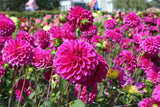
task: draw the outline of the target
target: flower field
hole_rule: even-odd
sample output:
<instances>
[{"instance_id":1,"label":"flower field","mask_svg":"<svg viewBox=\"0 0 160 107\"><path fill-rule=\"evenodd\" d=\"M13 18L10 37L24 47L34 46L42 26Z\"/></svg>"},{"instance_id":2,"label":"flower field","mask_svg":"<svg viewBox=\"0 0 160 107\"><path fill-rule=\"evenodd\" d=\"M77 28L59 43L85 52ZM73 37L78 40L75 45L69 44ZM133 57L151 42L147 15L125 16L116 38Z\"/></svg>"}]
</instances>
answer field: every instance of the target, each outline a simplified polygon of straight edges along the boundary
<instances>
[{"instance_id":1,"label":"flower field","mask_svg":"<svg viewBox=\"0 0 160 107\"><path fill-rule=\"evenodd\" d=\"M75 6L70 9L68 14L59 14L52 16L51 14L47 14L39 18L32 17L28 18L8 16L7 14L0 14L0 107L79 107L160 107L160 45L160 14L152 12L117 12L113 15L109 14L102 14L100 11L92 12L81 7Z\"/></svg>"}]
</instances>

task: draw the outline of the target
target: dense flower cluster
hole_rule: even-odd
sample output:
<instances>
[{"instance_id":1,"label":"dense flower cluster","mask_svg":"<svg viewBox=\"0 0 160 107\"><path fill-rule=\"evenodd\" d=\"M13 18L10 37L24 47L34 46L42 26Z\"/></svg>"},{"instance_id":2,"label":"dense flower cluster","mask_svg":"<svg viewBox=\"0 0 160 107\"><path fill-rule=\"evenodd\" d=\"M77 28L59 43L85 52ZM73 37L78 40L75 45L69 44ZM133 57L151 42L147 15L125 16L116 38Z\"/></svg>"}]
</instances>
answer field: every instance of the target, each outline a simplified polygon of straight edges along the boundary
<instances>
[{"instance_id":1,"label":"dense flower cluster","mask_svg":"<svg viewBox=\"0 0 160 107\"><path fill-rule=\"evenodd\" d=\"M116 28L114 27L118 24L117 23L115 19L108 19L110 20L106 20L104 23L105 28L110 29Z\"/></svg>"}]
</instances>

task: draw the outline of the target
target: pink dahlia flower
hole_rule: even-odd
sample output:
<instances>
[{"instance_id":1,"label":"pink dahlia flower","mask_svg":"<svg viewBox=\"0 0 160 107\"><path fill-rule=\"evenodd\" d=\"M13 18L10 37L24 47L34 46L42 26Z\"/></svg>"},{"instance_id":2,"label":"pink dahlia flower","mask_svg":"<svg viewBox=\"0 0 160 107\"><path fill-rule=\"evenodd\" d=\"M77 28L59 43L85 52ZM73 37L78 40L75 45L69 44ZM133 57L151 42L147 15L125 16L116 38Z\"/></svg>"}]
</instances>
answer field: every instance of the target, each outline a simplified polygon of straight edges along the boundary
<instances>
[{"instance_id":1,"label":"pink dahlia flower","mask_svg":"<svg viewBox=\"0 0 160 107\"><path fill-rule=\"evenodd\" d=\"M97 35L97 30L98 32L97 26L93 25L88 28L90 29L86 29L88 30L82 32L82 35L89 40L94 36Z\"/></svg>"},{"instance_id":2,"label":"pink dahlia flower","mask_svg":"<svg viewBox=\"0 0 160 107\"><path fill-rule=\"evenodd\" d=\"M139 16L135 15L137 14L133 12L129 12L128 15L125 16L124 23L125 24L129 27L132 28L134 28L140 24L140 20Z\"/></svg>"},{"instance_id":3,"label":"pink dahlia flower","mask_svg":"<svg viewBox=\"0 0 160 107\"><path fill-rule=\"evenodd\" d=\"M34 40L35 44L36 45L41 48L43 49L48 47L50 38L48 33L46 31L42 30L38 30L34 35L35 39L34 37L35 41Z\"/></svg>"},{"instance_id":4,"label":"pink dahlia flower","mask_svg":"<svg viewBox=\"0 0 160 107\"><path fill-rule=\"evenodd\" d=\"M107 39L111 39L113 42L118 43L119 43L123 36L123 33L122 35L120 31L119 33L117 29L113 29L113 30L108 29L104 31L104 37Z\"/></svg>"},{"instance_id":5,"label":"pink dahlia flower","mask_svg":"<svg viewBox=\"0 0 160 107\"><path fill-rule=\"evenodd\" d=\"M72 28L69 24L70 23L65 23L63 27L62 25L60 29L61 30L61 34L63 39L69 40L73 40L77 39L75 32L75 29ZM59 33L58 32L58 34L59 34Z\"/></svg>"},{"instance_id":6,"label":"pink dahlia flower","mask_svg":"<svg viewBox=\"0 0 160 107\"><path fill-rule=\"evenodd\" d=\"M6 61L13 66L20 66L18 65L22 66L26 64L28 64L32 61L33 57L33 48L27 41L19 39L14 39L16 40L10 40L6 42L5 41L5 46L2 50L3 60Z\"/></svg>"},{"instance_id":7,"label":"pink dahlia flower","mask_svg":"<svg viewBox=\"0 0 160 107\"><path fill-rule=\"evenodd\" d=\"M106 75L109 67L105 59L102 58L104 57L98 54L98 59L99 63L95 72L95 74L91 77L90 81L87 82L89 83L84 84L89 87L93 87L98 83L102 82L102 80L106 78Z\"/></svg>"},{"instance_id":8,"label":"pink dahlia flower","mask_svg":"<svg viewBox=\"0 0 160 107\"><path fill-rule=\"evenodd\" d=\"M148 28L149 32L150 35L154 35L158 33L159 31L159 29L155 26L151 26Z\"/></svg>"},{"instance_id":9,"label":"pink dahlia flower","mask_svg":"<svg viewBox=\"0 0 160 107\"><path fill-rule=\"evenodd\" d=\"M139 103L138 104L139 107L160 107L160 103L150 98L145 98L147 99L144 99Z\"/></svg>"},{"instance_id":10,"label":"pink dahlia flower","mask_svg":"<svg viewBox=\"0 0 160 107\"><path fill-rule=\"evenodd\" d=\"M160 18L158 18L157 21L157 26L160 27Z\"/></svg>"},{"instance_id":11,"label":"pink dahlia flower","mask_svg":"<svg viewBox=\"0 0 160 107\"><path fill-rule=\"evenodd\" d=\"M93 103L91 102L95 101L97 93L97 84L90 93L89 91L89 95L87 103ZM86 100L88 95L87 86L83 86L82 89L81 96L80 94L80 98L84 103ZM74 93L76 97L78 97L79 89L80 89L80 85L78 84L76 84Z\"/></svg>"},{"instance_id":12,"label":"pink dahlia flower","mask_svg":"<svg viewBox=\"0 0 160 107\"><path fill-rule=\"evenodd\" d=\"M49 31L48 30L50 37L51 41L53 39L63 38L62 37L61 29L57 26L52 27Z\"/></svg>"},{"instance_id":13,"label":"pink dahlia flower","mask_svg":"<svg viewBox=\"0 0 160 107\"><path fill-rule=\"evenodd\" d=\"M36 24L40 24L41 20L42 19L37 18L35 21Z\"/></svg>"},{"instance_id":14,"label":"pink dahlia flower","mask_svg":"<svg viewBox=\"0 0 160 107\"><path fill-rule=\"evenodd\" d=\"M144 32L148 29L147 28L145 24L143 23L141 23L135 28L137 33Z\"/></svg>"},{"instance_id":15,"label":"pink dahlia flower","mask_svg":"<svg viewBox=\"0 0 160 107\"><path fill-rule=\"evenodd\" d=\"M10 18L6 17L1 17L0 20L0 36L11 36L13 32L14 32L16 28L15 24Z\"/></svg>"},{"instance_id":16,"label":"pink dahlia flower","mask_svg":"<svg viewBox=\"0 0 160 107\"><path fill-rule=\"evenodd\" d=\"M148 37L143 41L142 41L140 45L141 49L145 50L143 51L145 52L149 55L153 56L157 56L159 52L159 49L160 45L154 37Z\"/></svg>"},{"instance_id":17,"label":"pink dahlia flower","mask_svg":"<svg viewBox=\"0 0 160 107\"><path fill-rule=\"evenodd\" d=\"M17 36L15 37L17 38L28 41L33 47L34 45L34 37L29 33L25 31L19 29L18 32Z\"/></svg>"},{"instance_id":18,"label":"pink dahlia flower","mask_svg":"<svg viewBox=\"0 0 160 107\"><path fill-rule=\"evenodd\" d=\"M135 71L135 69L137 66L137 61L133 53L130 52L132 51L125 50L121 52L120 52L117 57L114 58L113 62L118 66L122 67L123 64L125 68L125 70L128 70L129 71L129 75L132 71Z\"/></svg>"},{"instance_id":19,"label":"pink dahlia flower","mask_svg":"<svg viewBox=\"0 0 160 107\"><path fill-rule=\"evenodd\" d=\"M34 51L33 59L32 64L33 65L38 68L50 66L53 64L53 56L51 54L51 50L47 49L48 50L43 50L40 48L35 48Z\"/></svg>"},{"instance_id":20,"label":"pink dahlia flower","mask_svg":"<svg viewBox=\"0 0 160 107\"><path fill-rule=\"evenodd\" d=\"M149 27L155 25L156 25L156 19L152 17L144 17L143 19L144 23L146 23Z\"/></svg>"},{"instance_id":21,"label":"pink dahlia flower","mask_svg":"<svg viewBox=\"0 0 160 107\"><path fill-rule=\"evenodd\" d=\"M152 60L151 57L146 54L142 55L144 56L139 56L137 59L138 64L137 62L138 66L139 67L144 70L145 70L145 73L147 73L149 69L151 69L157 66L156 65Z\"/></svg>"},{"instance_id":22,"label":"pink dahlia flower","mask_svg":"<svg viewBox=\"0 0 160 107\"><path fill-rule=\"evenodd\" d=\"M0 67L0 81L1 83L1 79L6 72L4 68L1 66Z\"/></svg>"},{"instance_id":23,"label":"pink dahlia flower","mask_svg":"<svg viewBox=\"0 0 160 107\"><path fill-rule=\"evenodd\" d=\"M140 44L143 40L143 36L139 33L135 33L137 34L134 34L132 41L136 44Z\"/></svg>"},{"instance_id":24,"label":"pink dahlia flower","mask_svg":"<svg viewBox=\"0 0 160 107\"><path fill-rule=\"evenodd\" d=\"M15 91L16 99L19 100L20 100L21 91L23 86L24 79L20 79L16 85L15 84L14 90L17 90ZM33 86L29 80L25 80L24 90L23 91L23 95L24 93L26 97L30 97L29 96L33 90ZM21 101L21 102L24 101L24 98L22 94Z\"/></svg>"},{"instance_id":25,"label":"pink dahlia flower","mask_svg":"<svg viewBox=\"0 0 160 107\"><path fill-rule=\"evenodd\" d=\"M150 69L147 74L147 79L150 79L151 80L153 84L160 83L160 67L155 67L151 69ZM147 71L146 70L146 72L147 72Z\"/></svg>"},{"instance_id":26,"label":"pink dahlia flower","mask_svg":"<svg viewBox=\"0 0 160 107\"><path fill-rule=\"evenodd\" d=\"M102 39L103 41L103 36L95 35L95 37L94 35L92 39L91 37L91 43L94 48L98 47L93 43L101 43Z\"/></svg>"},{"instance_id":27,"label":"pink dahlia flower","mask_svg":"<svg viewBox=\"0 0 160 107\"><path fill-rule=\"evenodd\" d=\"M104 23L105 28L110 29L116 28L114 27L118 24L117 23L115 19L108 19L110 20L106 20Z\"/></svg>"},{"instance_id":28,"label":"pink dahlia flower","mask_svg":"<svg viewBox=\"0 0 160 107\"><path fill-rule=\"evenodd\" d=\"M122 50L123 49L128 49L132 46L130 46L131 40L128 38L123 38L120 42L119 44Z\"/></svg>"},{"instance_id":29,"label":"pink dahlia flower","mask_svg":"<svg viewBox=\"0 0 160 107\"><path fill-rule=\"evenodd\" d=\"M3 61L2 57L2 53L0 53L0 66L5 64L7 62Z\"/></svg>"},{"instance_id":30,"label":"pink dahlia flower","mask_svg":"<svg viewBox=\"0 0 160 107\"><path fill-rule=\"evenodd\" d=\"M73 83L83 84L82 85L89 83L88 82L95 73L96 69L97 69L98 61L98 57L95 50L93 48L89 43L83 41L77 40L74 41L70 42L65 42L61 45L58 48L58 50L55 55L56 55L56 58L54 62L54 66L56 67L56 72L62 76L62 78L63 78L72 82Z\"/></svg>"},{"instance_id":31,"label":"pink dahlia flower","mask_svg":"<svg viewBox=\"0 0 160 107\"><path fill-rule=\"evenodd\" d=\"M50 14L46 14L45 17L47 20L51 19L52 17L52 15Z\"/></svg>"},{"instance_id":32,"label":"pink dahlia flower","mask_svg":"<svg viewBox=\"0 0 160 107\"><path fill-rule=\"evenodd\" d=\"M154 100L159 102L160 104L160 85L157 85L156 88L155 88L152 96Z\"/></svg>"},{"instance_id":33,"label":"pink dahlia flower","mask_svg":"<svg viewBox=\"0 0 160 107\"><path fill-rule=\"evenodd\" d=\"M89 28L90 24L91 26L93 22L93 17L91 12L88 10L78 6L74 6L73 9L71 6L71 9L70 9L68 17L67 17L69 21L69 23L72 27L76 29L76 28L80 27L81 30L84 31L82 30L87 28L85 27ZM84 24L83 25L81 21L83 21L84 20L88 20L88 22Z\"/></svg>"},{"instance_id":34,"label":"pink dahlia flower","mask_svg":"<svg viewBox=\"0 0 160 107\"><path fill-rule=\"evenodd\" d=\"M5 44L5 42L11 39L12 39L12 35L10 36L0 36L0 51L1 51Z\"/></svg>"}]
</instances>

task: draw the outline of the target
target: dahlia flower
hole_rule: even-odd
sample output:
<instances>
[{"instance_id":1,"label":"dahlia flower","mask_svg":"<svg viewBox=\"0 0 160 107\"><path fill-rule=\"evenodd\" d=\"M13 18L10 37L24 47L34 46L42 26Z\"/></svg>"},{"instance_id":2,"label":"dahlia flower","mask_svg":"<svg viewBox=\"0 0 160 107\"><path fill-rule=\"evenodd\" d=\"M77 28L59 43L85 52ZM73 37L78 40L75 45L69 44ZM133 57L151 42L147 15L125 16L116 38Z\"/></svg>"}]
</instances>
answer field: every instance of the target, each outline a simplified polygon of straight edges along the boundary
<instances>
[{"instance_id":1,"label":"dahlia flower","mask_svg":"<svg viewBox=\"0 0 160 107\"><path fill-rule=\"evenodd\" d=\"M159 31L159 29L155 26L151 26L148 28L149 32L150 35L154 35L158 33Z\"/></svg>"},{"instance_id":2,"label":"dahlia flower","mask_svg":"<svg viewBox=\"0 0 160 107\"><path fill-rule=\"evenodd\" d=\"M141 23L135 28L137 33L144 32L148 29L147 28L145 24Z\"/></svg>"},{"instance_id":3,"label":"dahlia flower","mask_svg":"<svg viewBox=\"0 0 160 107\"><path fill-rule=\"evenodd\" d=\"M15 24L10 18L3 16L4 17L0 17L0 36L11 36L13 32L14 32L16 28Z\"/></svg>"},{"instance_id":4,"label":"dahlia flower","mask_svg":"<svg viewBox=\"0 0 160 107\"><path fill-rule=\"evenodd\" d=\"M118 24L117 23L115 19L108 19L110 20L106 20L104 23L105 28L110 29L116 28L114 27Z\"/></svg>"},{"instance_id":5,"label":"dahlia flower","mask_svg":"<svg viewBox=\"0 0 160 107\"><path fill-rule=\"evenodd\" d=\"M160 83L160 67L155 67L151 69L148 70L150 71L144 71L147 72L147 79L150 79L151 80L153 84Z\"/></svg>"},{"instance_id":6,"label":"dahlia flower","mask_svg":"<svg viewBox=\"0 0 160 107\"><path fill-rule=\"evenodd\" d=\"M89 87L93 87L98 83L102 82L103 79L105 79L108 69L109 66L108 65L105 59L102 58L104 57L98 54L96 55L98 55L98 59L99 63L95 72L95 74L91 77L90 81L87 81L89 82L84 85L87 85Z\"/></svg>"},{"instance_id":7,"label":"dahlia flower","mask_svg":"<svg viewBox=\"0 0 160 107\"><path fill-rule=\"evenodd\" d=\"M154 100L160 103L160 85L157 85L156 88L155 88L152 96Z\"/></svg>"},{"instance_id":8,"label":"dahlia flower","mask_svg":"<svg viewBox=\"0 0 160 107\"><path fill-rule=\"evenodd\" d=\"M16 99L19 100L20 100L21 90L23 86L24 79L20 79L16 85L15 84L14 90L17 90L15 91ZM25 80L24 90L22 91L24 92L23 95L24 93L26 97L30 97L29 96L33 90L33 86L29 80ZM21 102L24 101L24 98L22 94L21 101Z\"/></svg>"},{"instance_id":9,"label":"dahlia flower","mask_svg":"<svg viewBox=\"0 0 160 107\"><path fill-rule=\"evenodd\" d=\"M16 40L10 40L6 42L5 41L5 46L2 50L3 60L6 61L13 66L20 66L18 65L22 66L26 64L28 64L32 61L33 57L33 48L27 41L19 39L14 39Z\"/></svg>"},{"instance_id":10,"label":"dahlia flower","mask_svg":"<svg viewBox=\"0 0 160 107\"><path fill-rule=\"evenodd\" d=\"M116 43L120 42L121 38L122 40L123 34L120 33L122 32L117 32L117 29L113 29L113 30L108 29L104 31L104 36L106 39L110 39L114 42Z\"/></svg>"},{"instance_id":11,"label":"dahlia flower","mask_svg":"<svg viewBox=\"0 0 160 107\"><path fill-rule=\"evenodd\" d=\"M124 69L129 71L129 75L132 71L135 71L135 69L137 66L137 62L135 57L133 53L130 52L132 51L125 50L121 52L120 52L117 57L114 58L113 62L118 66L122 67L123 64L125 67Z\"/></svg>"},{"instance_id":12,"label":"dahlia flower","mask_svg":"<svg viewBox=\"0 0 160 107\"><path fill-rule=\"evenodd\" d=\"M160 103L155 101L154 100L150 98L145 98L147 99L144 99L140 102L138 104L139 107L160 107Z\"/></svg>"},{"instance_id":13,"label":"dahlia flower","mask_svg":"<svg viewBox=\"0 0 160 107\"><path fill-rule=\"evenodd\" d=\"M87 103L93 103L91 102L95 101L97 93L97 84L90 93L89 91L89 95ZM87 86L83 86L82 89L81 96L80 94L80 99L84 102L85 102L88 95ZM79 89L80 89L80 85L78 84L76 84L74 94L77 98L78 97Z\"/></svg>"},{"instance_id":14,"label":"dahlia flower","mask_svg":"<svg viewBox=\"0 0 160 107\"><path fill-rule=\"evenodd\" d=\"M133 12L129 12L128 15L125 16L124 23L125 24L130 28L134 28L138 26L140 24L140 20L139 16L135 15L137 14Z\"/></svg>"},{"instance_id":15,"label":"dahlia flower","mask_svg":"<svg viewBox=\"0 0 160 107\"><path fill-rule=\"evenodd\" d=\"M42 19L37 18L35 21L36 24L40 24L41 20Z\"/></svg>"},{"instance_id":16,"label":"dahlia flower","mask_svg":"<svg viewBox=\"0 0 160 107\"><path fill-rule=\"evenodd\" d=\"M154 37L148 37L143 41L141 42L140 46L144 51L145 52L149 55L153 56L157 56L159 52L160 43L159 45L157 41Z\"/></svg>"},{"instance_id":17,"label":"dahlia flower","mask_svg":"<svg viewBox=\"0 0 160 107\"><path fill-rule=\"evenodd\" d=\"M130 46L131 40L128 38L123 38L120 42L119 44L122 50L123 49L128 49L132 46Z\"/></svg>"},{"instance_id":18,"label":"dahlia flower","mask_svg":"<svg viewBox=\"0 0 160 107\"><path fill-rule=\"evenodd\" d=\"M2 60L2 53L0 53L0 66L5 64L5 61Z\"/></svg>"},{"instance_id":19,"label":"dahlia flower","mask_svg":"<svg viewBox=\"0 0 160 107\"><path fill-rule=\"evenodd\" d=\"M160 27L160 18L158 18L157 21L157 26Z\"/></svg>"},{"instance_id":20,"label":"dahlia flower","mask_svg":"<svg viewBox=\"0 0 160 107\"><path fill-rule=\"evenodd\" d=\"M52 27L49 31L48 30L50 37L51 40L54 39L62 38L62 34L60 28L57 26Z\"/></svg>"},{"instance_id":21,"label":"dahlia flower","mask_svg":"<svg viewBox=\"0 0 160 107\"><path fill-rule=\"evenodd\" d=\"M34 40L35 44L36 45L41 48L43 49L48 47L50 38L49 34L45 31L43 30L38 30L34 35L35 39L34 37L35 41Z\"/></svg>"},{"instance_id":22,"label":"dahlia flower","mask_svg":"<svg viewBox=\"0 0 160 107\"><path fill-rule=\"evenodd\" d=\"M137 44L140 44L143 40L143 36L139 33L135 33L137 34L134 34L132 41Z\"/></svg>"},{"instance_id":23,"label":"dahlia flower","mask_svg":"<svg viewBox=\"0 0 160 107\"><path fill-rule=\"evenodd\" d=\"M37 68L45 67L50 66L53 64L53 56L51 54L51 50L47 49L48 50L43 50L40 48L35 48L34 51L33 59L32 64L33 65Z\"/></svg>"},{"instance_id":24,"label":"dahlia flower","mask_svg":"<svg viewBox=\"0 0 160 107\"><path fill-rule=\"evenodd\" d=\"M1 83L1 79L6 72L4 68L0 66L0 81Z\"/></svg>"},{"instance_id":25,"label":"dahlia flower","mask_svg":"<svg viewBox=\"0 0 160 107\"><path fill-rule=\"evenodd\" d=\"M97 26L93 25L88 28L90 29L86 29L88 30L82 32L82 35L89 40L94 36L97 35L97 30L98 32Z\"/></svg>"},{"instance_id":26,"label":"dahlia flower","mask_svg":"<svg viewBox=\"0 0 160 107\"><path fill-rule=\"evenodd\" d=\"M73 83L83 84L82 85L89 83L88 82L95 73L96 69L97 69L98 61L98 56L96 53L96 52L90 44L89 46L89 43L83 41L77 40L70 42L67 41L63 43L63 44L58 47L58 50L55 55L56 55L56 59L54 61L54 65L56 68L56 72L61 75L61 77L72 82Z\"/></svg>"},{"instance_id":27,"label":"dahlia flower","mask_svg":"<svg viewBox=\"0 0 160 107\"><path fill-rule=\"evenodd\" d=\"M68 17L67 17L69 21L69 23L72 27L76 29L76 28L80 27L80 28L82 31L87 28L89 28L90 24L91 26L93 22L93 17L91 12L88 10L78 6L74 6L73 9L71 6L71 9L70 9ZM88 20L88 22L83 24L82 21L84 20Z\"/></svg>"},{"instance_id":28,"label":"dahlia flower","mask_svg":"<svg viewBox=\"0 0 160 107\"><path fill-rule=\"evenodd\" d=\"M17 38L28 41L33 47L34 45L34 37L29 33L25 31L19 29L18 32L17 36L15 37Z\"/></svg>"},{"instance_id":29,"label":"dahlia flower","mask_svg":"<svg viewBox=\"0 0 160 107\"><path fill-rule=\"evenodd\" d=\"M0 52L4 46L5 42L13 38L11 37L13 36L0 36Z\"/></svg>"},{"instance_id":30,"label":"dahlia flower","mask_svg":"<svg viewBox=\"0 0 160 107\"><path fill-rule=\"evenodd\" d=\"M75 32L75 29L72 28L69 24L70 23L65 23L63 27L62 25L60 29L61 30L61 34L63 39L69 40L73 40L77 39Z\"/></svg>"},{"instance_id":31,"label":"dahlia flower","mask_svg":"<svg viewBox=\"0 0 160 107\"><path fill-rule=\"evenodd\" d=\"M50 14L46 14L45 17L47 20L51 19L52 17L52 15Z\"/></svg>"}]
</instances>

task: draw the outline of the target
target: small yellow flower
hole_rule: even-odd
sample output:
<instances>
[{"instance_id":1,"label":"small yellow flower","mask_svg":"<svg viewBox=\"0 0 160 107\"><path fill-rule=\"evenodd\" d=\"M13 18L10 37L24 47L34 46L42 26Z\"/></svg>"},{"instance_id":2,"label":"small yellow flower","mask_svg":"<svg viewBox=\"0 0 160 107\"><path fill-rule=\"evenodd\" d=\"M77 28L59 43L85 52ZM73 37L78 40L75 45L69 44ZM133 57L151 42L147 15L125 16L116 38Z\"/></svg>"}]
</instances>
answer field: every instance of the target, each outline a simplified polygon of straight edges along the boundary
<instances>
[{"instance_id":1,"label":"small yellow flower","mask_svg":"<svg viewBox=\"0 0 160 107\"><path fill-rule=\"evenodd\" d=\"M158 107L158 105L156 104L151 105L154 107Z\"/></svg>"},{"instance_id":2,"label":"small yellow flower","mask_svg":"<svg viewBox=\"0 0 160 107\"><path fill-rule=\"evenodd\" d=\"M43 27L43 30L46 31L50 30L50 26L47 25Z\"/></svg>"},{"instance_id":3,"label":"small yellow flower","mask_svg":"<svg viewBox=\"0 0 160 107\"><path fill-rule=\"evenodd\" d=\"M131 94L139 93L138 92L138 91L136 87L132 85L127 85L123 88L124 92Z\"/></svg>"},{"instance_id":4,"label":"small yellow flower","mask_svg":"<svg viewBox=\"0 0 160 107\"><path fill-rule=\"evenodd\" d=\"M119 71L116 69L109 69L107 75L106 74L107 78L112 79L112 80L117 79L118 75L119 75Z\"/></svg>"}]
</instances>

